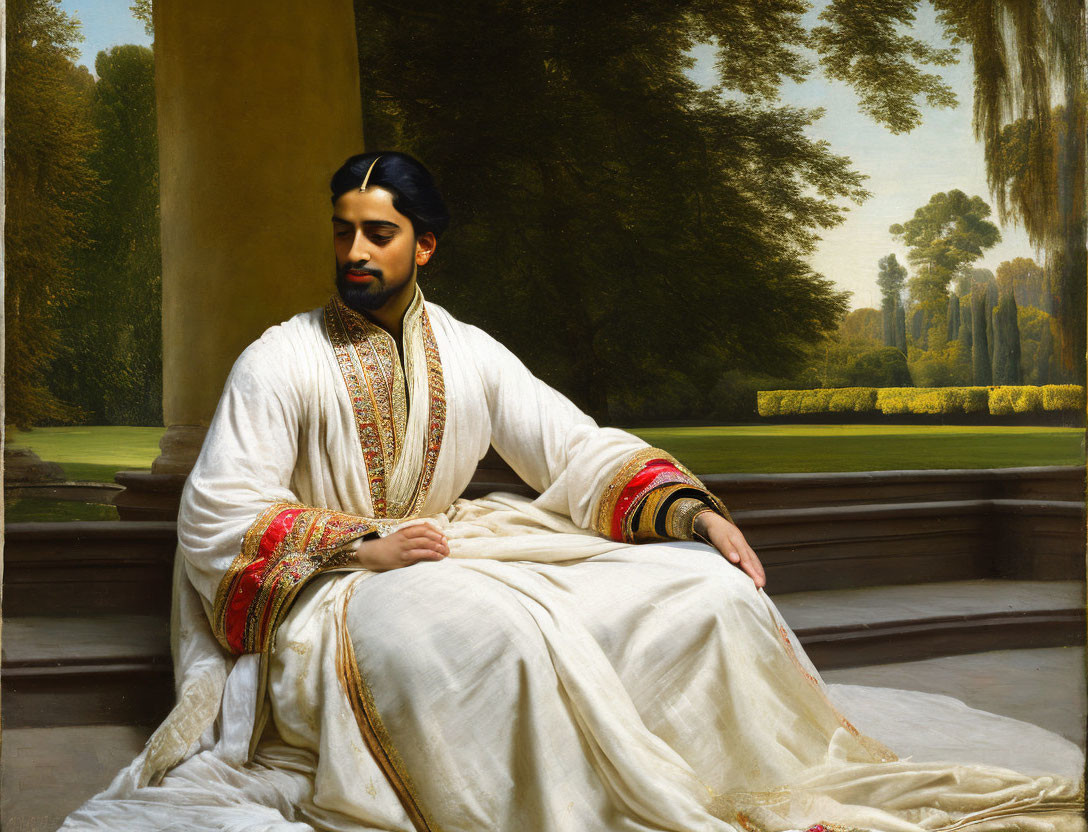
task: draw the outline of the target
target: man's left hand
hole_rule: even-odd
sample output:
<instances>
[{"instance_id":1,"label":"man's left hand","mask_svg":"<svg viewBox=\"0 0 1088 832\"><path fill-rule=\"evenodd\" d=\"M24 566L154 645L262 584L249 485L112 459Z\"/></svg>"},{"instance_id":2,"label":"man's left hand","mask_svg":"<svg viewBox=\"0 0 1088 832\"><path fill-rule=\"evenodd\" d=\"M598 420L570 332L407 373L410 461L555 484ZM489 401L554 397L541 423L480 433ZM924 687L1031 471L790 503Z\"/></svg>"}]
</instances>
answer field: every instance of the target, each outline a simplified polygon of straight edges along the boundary
<instances>
[{"instance_id":1,"label":"man's left hand","mask_svg":"<svg viewBox=\"0 0 1088 832\"><path fill-rule=\"evenodd\" d=\"M766 583L765 572L759 559L747 542L742 532L732 523L717 513L710 511L705 511L697 515L695 522L695 530L713 544L723 556L751 577L757 588L763 588Z\"/></svg>"}]
</instances>

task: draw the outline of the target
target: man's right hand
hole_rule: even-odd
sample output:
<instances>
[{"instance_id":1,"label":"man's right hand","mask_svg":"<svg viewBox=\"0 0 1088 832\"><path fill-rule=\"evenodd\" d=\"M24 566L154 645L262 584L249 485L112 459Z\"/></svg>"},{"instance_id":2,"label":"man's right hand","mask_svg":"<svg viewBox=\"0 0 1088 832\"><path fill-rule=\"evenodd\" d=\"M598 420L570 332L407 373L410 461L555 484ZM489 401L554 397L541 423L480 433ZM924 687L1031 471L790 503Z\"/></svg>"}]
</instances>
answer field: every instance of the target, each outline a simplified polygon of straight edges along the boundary
<instances>
[{"instance_id":1,"label":"man's right hand","mask_svg":"<svg viewBox=\"0 0 1088 832\"><path fill-rule=\"evenodd\" d=\"M429 523L422 522L407 525L384 537L380 538L360 541L356 548L356 556L360 564L371 571L386 571L410 565L420 561L437 561L449 556L449 548L445 537L436 527Z\"/></svg>"}]
</instances>

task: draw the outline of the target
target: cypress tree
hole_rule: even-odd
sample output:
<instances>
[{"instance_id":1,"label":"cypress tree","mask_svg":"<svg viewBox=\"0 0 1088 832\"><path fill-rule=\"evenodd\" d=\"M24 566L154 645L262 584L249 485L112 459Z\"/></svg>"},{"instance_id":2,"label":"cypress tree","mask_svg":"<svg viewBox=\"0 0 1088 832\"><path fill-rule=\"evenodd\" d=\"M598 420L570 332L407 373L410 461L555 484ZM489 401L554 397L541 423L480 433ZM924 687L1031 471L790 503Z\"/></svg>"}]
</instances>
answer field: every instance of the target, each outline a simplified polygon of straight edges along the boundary
<instances>
[{"instance_id":1,"label":"cypress tree","mask_svg":"<svg viewBox=\"0 0 1088 832\"><path fill-rule=\"evenodd\" d=\"M978 293L972 297L972 326L973 334L972 365L974 382L975 386L989 386L992 382L992 368L989 347L989 340L987 334L989 314L988 298L986 293Z\"/></svg>"},{"instance_id":2,"label":"cypress tree","mask_svg":"<svg viewBox=\"0 0 1088 832\"><path fill-rule=\"evenodd\" d=\"M918 308L913 313L911 317L911 336L914 346L925 349L925 331L926 317L923 308Z\"/></svg>"},{"instance_id":3,"label":"cypress tree","mask_svg":"<svg viewBox=\"0 0 1088 832\"><path fill-rule=\"evenodd\" d=\"M994 372L994 384L1017 385L1022 383L1020 335L1017 318L1017 308L1013 292L1009 291L1002 297L998 306L995 319Z\"/></svg>"},{"instance_id":4,"label":"cypress tree","mask_svg":"<svg viewBox=\"0 0 1088 832\"><path fill-rule=\"evenodd\" d=\"M882 338L884 346L895 346L896 340L895 328L896 314L896 300L894 296L887 295L882 299Z\"/></svg>"},{"instance_id":5,"label":"cypress tree","mask_svg":"<svg viewBox=\"0 0 1088 832\"><path fill-rule=\"evenodd\" d=\"M896 340L895 345L905 356L907 353L906 328L906 321L905 310L901 302L897 300L896 311Z\"/></svg>"},{"instance_id":6,"label":"cypress tree","mask_svg":"<svg viewBox=\"0 0 1088 832\"><path fill-rule=\"evenodd\" d=\"M949 341L955 340L959 337L960 327L960 299L954 292L949 294L949 299L947 317L947 337Z\"/></svg>"}]
</instances>

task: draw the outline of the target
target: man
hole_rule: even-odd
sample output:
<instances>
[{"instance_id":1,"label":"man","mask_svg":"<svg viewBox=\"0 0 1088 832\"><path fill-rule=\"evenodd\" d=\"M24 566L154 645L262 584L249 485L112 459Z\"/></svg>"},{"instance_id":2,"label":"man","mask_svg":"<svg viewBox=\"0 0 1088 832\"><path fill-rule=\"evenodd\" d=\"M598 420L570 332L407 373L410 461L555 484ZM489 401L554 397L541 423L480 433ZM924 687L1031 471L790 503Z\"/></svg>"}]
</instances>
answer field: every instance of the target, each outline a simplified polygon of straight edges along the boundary
<instances>
[{"instance_id":1,"label":"man","mask_svg":"<svg viewBox=\"0 0 1088 832\"><path fill-rule=\"evenodd\" d=\"M818 677L763 592L764 570L723 505L671 456L620 430L599 427L490 337L424 300L416 283L449 219L428 171L403 153L352 156L331 179L337 293L327 305L267 330L237 361L184 494L179 519L178 640L179 704L142 755L101 798L70 818L66 828L158 828L165 816L187 828L458 830L699 830L784 829L829 819L894 829L934 828L963 820L966 812L1023 799L1044 820L1076 799L1069 781L1010 780L990 769L956 770L957 793L919 789L948 770L895 762L889 750L864 736L832 706ZM490 445L540 494L534 501L503 493L472 501L458 499ZM146 786L183 759L158 787Z\"/></svg>"}]
</instances>

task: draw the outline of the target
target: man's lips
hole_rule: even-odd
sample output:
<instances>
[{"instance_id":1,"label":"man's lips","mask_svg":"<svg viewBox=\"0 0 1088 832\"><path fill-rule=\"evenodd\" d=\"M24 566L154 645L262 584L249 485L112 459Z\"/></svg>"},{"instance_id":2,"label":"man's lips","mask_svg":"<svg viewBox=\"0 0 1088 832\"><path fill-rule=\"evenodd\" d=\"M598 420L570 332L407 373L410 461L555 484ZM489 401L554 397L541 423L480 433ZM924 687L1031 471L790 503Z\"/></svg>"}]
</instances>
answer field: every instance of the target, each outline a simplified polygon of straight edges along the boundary
<instances>
[{"instance_id":1,"label":"man's lips","mask_svg":"<svg viewBox=\"0 0 1088 832\"><path fill-rule=\"evenodd\" d=\"M347 281L356 282L368 282L377 278L372 272L362 271L350 270L346 274Z\"/></svg>"}]
</instances>

